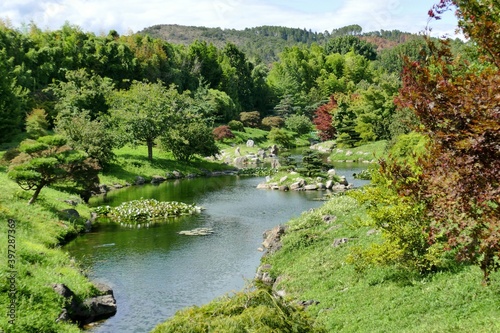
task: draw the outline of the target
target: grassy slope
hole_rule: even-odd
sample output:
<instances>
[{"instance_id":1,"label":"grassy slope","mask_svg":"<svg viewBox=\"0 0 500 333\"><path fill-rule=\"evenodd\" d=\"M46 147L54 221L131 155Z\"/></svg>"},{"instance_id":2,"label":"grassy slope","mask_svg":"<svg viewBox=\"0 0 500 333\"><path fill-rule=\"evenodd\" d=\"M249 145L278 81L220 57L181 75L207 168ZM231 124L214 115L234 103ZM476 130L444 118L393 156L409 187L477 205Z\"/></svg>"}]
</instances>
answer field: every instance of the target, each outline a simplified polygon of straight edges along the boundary
<instances>
[{"instance_id":1,"label":"grassy slope","mask_svg":"<svg viewBox=\"0 0 500 333\"><path fill-rule=\"evenodd\" d=\"M330 161L360 160L358 159L369 161L376 160L382 157L385 152L385 149L387 145L387 141L383 140L367 144L359 147L349 148L333 148L332 152L330 155Z\"/></svg>"},{"instance_id":2,"label":"grassy slope","mask_svg":"<svg viewBox=\"0 0 500 333\"><path fill-rule=\"evenodd\" d=\"M73 290L79 298L85 298L95 293L93 287L66 253L59 248L59 244L66 238L77 233L80 228L80 224L67 221L58 213L61 209L73 208L62 201L73 196L48 188L42 190L39 201L28 207L25 193L16 184L7 178L5 167L0 166L0 182L2 186L0 193L0 307L2 311L0 318L0 327L7 332L35 332L39 333L48 332L79 332L78 328L74 325L54 322L63 307L63 299L54 292L50 285L54 283L63 283ZM7 222L9 218L15 219L16 223L15 233L16 259L15 269L17 273L15 281L17 292L17 302L15 327L8 324L8 319L5 315L9 300L7 291L11 288L6 278L10 275L7 265L8 245L7 232ZM82 216L89 216L89 211L87 207L79 204L76 208Z\"/></svg>"},{"instance_id":3,"label":"grassy slope","mask_svg":"<svg viewBox=\"0 0 500 333\"><path fill-rule=\"evenodd\" d=\"M500 275L496 273L490 287L481 286L482 272L476 267L466 266L455 272L442 272L427 276L419 276L414 274L399 272L393 268L371 268L361 273L355 271L352 265L345 263L350 248L356 246L365 246L371 242L377 241L378 235L367 235L368 227L360 227L368 218L361 207L351 197L341 196L332 199L319 209L289 222L290 231L283 239L283 248L277 254L263 261L272 264L272 273L274 277L283 276L277 289L285 289L289 298L299 300L318 300L320 304L308 307L308 312L317 317L317 323L325 326L329 332L500 332ZM353 238L349 242L338 247L331 246L336 238ZM336 215L338 220L328 225L322 220L323 215Z\"/></svg>"}]
</instances>

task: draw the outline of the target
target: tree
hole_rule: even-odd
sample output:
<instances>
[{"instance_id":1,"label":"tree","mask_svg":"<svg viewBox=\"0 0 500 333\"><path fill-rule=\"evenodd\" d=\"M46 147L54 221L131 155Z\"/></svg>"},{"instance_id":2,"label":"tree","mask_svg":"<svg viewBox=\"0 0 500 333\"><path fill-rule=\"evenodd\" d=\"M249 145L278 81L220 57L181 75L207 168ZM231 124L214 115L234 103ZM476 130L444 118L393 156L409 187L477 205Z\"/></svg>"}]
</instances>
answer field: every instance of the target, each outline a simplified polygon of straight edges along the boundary
<instances>
[{"instance_id":1,"label":"tree","mask_svg":"<svg viewBox=\"0 0 500 333\"><path fill-rule=\"evenodd\" d=\"M118 139L115 134L115 131L109 123L102 118L91 120L90 115L85 111L71 116L58 117L57 124L55 132L63 136L68 140L68 144L75 149L83 151L91 158L97 161L102 169L106 167L114 157L113 149L118 146Z\"/></svg>"},{"instance_id":2,"label":"tree","mask_svg":"<svg viewBox=\"0 0 500 333\"><path fill-rule=\"evenodd\" d=\"M26 131L29 137L33 139L37 139L39 137L47 135L48 127L49 125L47 119L47 115L44 109L33 109L26 118Z\"/></svg>"},{"instance_id":3,"label":"tree","mask_svg":"<svg viewBox=\"0 0 500 333\"><path fill-rule=\"evenodd\" d=\"M447 243L447 249L455 251L459 260L478 263L484 274L484 283L489 282L489 273L499 267L500 253L500 203L498 199L500 195L500 121L498 107L500 103L500 48L497 37L500 32L499 14L500 6L497 1L459 1L443 0L428 13L434 18L454 4L458 6L457 16L463 31L479 45L484 55L478 62L471 64L453 56L446 40L437 45L428 40L430 52L425 61L408 63L404 71L403 86L398 102L400 106L412 109L421 123L420 129L430 140L429 158L420 161L422 171L418 178L417 186L399 186L399 192L425 201L425 215L431 219L428 241L432 243L443 241Z\"/></svg>"},{"instance_id":4,"label":"tree","mask_svg":"<svg viewBox=\"0 0 500 333\"><path fill-rule=\"evenodd\" d=\"M58 182L72 181L86 200L90 197L89 193L94 185L98 182L98 174L99 168L96 162L81 152L73 149L66 144L66 140L62 137L58 136L44 136L35 140L27 140L22 142L19 149L22 153L12 160L8 176L12 179L24 190L35 190L28 203L31 204L35 202L43 188Z\"/></svg>"},{"instance_id":5,"label":"tree","mask_svg":"<svg viewBox=\"0 0 500 333\"><path fill-rule=\"evenodd\" d=\"M319 132L319 136L321 140L325 141L333 139L335 136L336 131L333 125L333 116L332 116L334 112L338 107L337 103L332 95L329 102L319 107L318 108L315 113L315 118L313 119L313 123L316 127Z\"/></svg>"},{"instance_id":6,"label":"tree","mask_svg":"<svg viewBox=\"0 0 500 333\"><path fill-rule=\"evenodd\" d=\"M214 156L219 153L219 150L215 143L212 131L201 119L188 119L170 128L162 138L162 145L166 150L170 150L176 159L182 161L189 161L194 155L209 156Z\"/></svg>"},{"instance_id":7,"label":"tree","mask_svg":"<svg viewBox=\"0 0 500 333\"><path fill-rule=\"evenodd\" d=\"M279 128L283 126L284 124L284 120L282 117L276 116L271 116L263 118L261 123L264 128L269 130L273 128Z\"/></svg>"},{"instance_id":8,"label":"tree","mask_svg":"<svg viewBox=\"0 0 500 333\"><path fill-rule=\"evenodd\" d=\"M285 130L274 127L273 127L269 133L267 137L270 141L275 143L283 147L289 147L291 143L291 138L290 136Z\"/></svg>"},{"instance_id":9,"label":"tree","mask_svg":"<svg viewBox=\"0 0 500 333\"><path fill-rule=\"evenodd\" d=\"M310 119L306 116L304 115L293 115L285 119L285 127L289 130L295 132L300 135L308 133L312 130L312 123Z\"/></svg>"},{"instance_id":10,"label":"tree","mask_svg":"<svg viewBox=\"0 0 500 333\"><path fill-rule=\"evenodd\" d=\"M328 170L328 166L324 163L321 157L317 151L309 149L305 149L303 153L302 162L301 166L296 170L300 173L309 177L319 176Z\"/></svg>"},{"instance_id":11,"label":"tree","mask_svg":"<svg viewBox=\"0 0 500 333\"><path fill-rule=\"evenodd\" d=\"M148 160L153 161L153 148L156 139L162 135L169 126L173 125L178 110L185 106L185 101L183 101L183 96L179 95L175 87L165 88L162 83L151 83L134 81L129 90L123 90L116 93L112 102L112 115L116 122L120 125L125 136L126 140L134 144L141 142L146 144L148 148Z\"/></svg>"},{"instance_id":12,"label":"tree","mask_svg":"<svg viewBox=\"0 0 500 333\"><path fill-rule=\"evenodd\" d=\"M356 54L362 56L368 60L375 60L377 56L376 50L374 45L360 39L359 37L350 35L344 35L346 36L336 37L331 39L326 43L325 48L326 54L338 53L342 55L352 51Z\"/></svg>"}]
</instances>

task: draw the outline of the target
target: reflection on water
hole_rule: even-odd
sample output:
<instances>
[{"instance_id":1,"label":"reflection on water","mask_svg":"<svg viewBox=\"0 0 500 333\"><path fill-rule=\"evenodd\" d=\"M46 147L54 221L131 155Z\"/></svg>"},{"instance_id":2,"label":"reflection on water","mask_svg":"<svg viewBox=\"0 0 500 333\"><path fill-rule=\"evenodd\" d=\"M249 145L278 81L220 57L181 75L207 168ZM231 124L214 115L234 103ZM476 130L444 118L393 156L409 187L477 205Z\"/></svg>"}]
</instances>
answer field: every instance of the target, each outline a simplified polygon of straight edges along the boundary
<instances>
[{"instance_id":1,"label":"reflection on water","mask_svg":"<svg viewBox=\"0 0 500 333\"><path fill-rule=\"evenodd\" d=\"M104 203L115 206L124 201L142 198L153 198L163 201L179 201L198 204L206 209L199 215L177 218L169 223L149 228L129 229L114 225L101 225L98 229L75 240L65 247L70 254L78 259L88 271L91 278L109 284L114 290L118 306L117 314L92 330L96 332L147 332L182 308L193 305L201 305L228 292L242 290L247 280L252 279L259 264L261 253L257 251L261 244L263 231L284 223L305 211L322 204L315 199L322 197L322 192L284 192L255 189L257 185L263 178L223 177L170 181L157 186L147 185L112 191L104 198L94 198L92 204L99 205ZM178 231L206 227L214 230L214 234L206 236L191 236L179 235Z\"/></svg>"}]
</instances>

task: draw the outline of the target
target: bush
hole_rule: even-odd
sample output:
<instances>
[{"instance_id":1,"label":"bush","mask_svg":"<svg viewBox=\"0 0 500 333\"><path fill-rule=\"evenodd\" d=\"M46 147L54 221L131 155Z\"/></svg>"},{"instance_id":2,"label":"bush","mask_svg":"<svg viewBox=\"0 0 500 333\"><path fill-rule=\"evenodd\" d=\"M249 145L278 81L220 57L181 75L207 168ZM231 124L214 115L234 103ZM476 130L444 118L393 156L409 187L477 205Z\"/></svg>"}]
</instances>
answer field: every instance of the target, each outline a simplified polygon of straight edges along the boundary
<instances>
[{"instance_id":1,"label":"bush","mask_svg":"<svg viewBox=\"0 0 500 333\"><path fill-rule=\"evenodd\" d=\"M284 120L282 117L276 116L272 116L270 117L266 117L262 119L262 125L264 128L269 130L273 128L281 128L284 124Z\"/></svg>"},{"instance_id":2,"label":"bush","mask_svg":"<svg viewBox=\"0 0 500 333\"><path fill-rule=\"evenodd\" d=\"M305 134L311 131L312 127L312 123L311 121L307 116L303 115L292 115L285 120L285 127L290 130L300 135Z\"/></svg>"},{"instance_id":3,"label":"bush","mask_svg":"<svg viewBox=\"0 0 500 333\"><path fill-rule=\"evenodd\" d=\"M230 139L235 137L230 128L226 125L222 125L215 128L214 127L213 133L212 131L215 140L220 141L224 141L224 139Z\"/></svg>"},{"instance_id":4,"label":"bush","mask_svg":"<svg viewBox=\"0 0 500 333\"><path fill-rule=\"evenodd\" d=\"M240 121L235 120L231 120L228 124L228 127L233 131L245 132L245 129L243 123Z\"/></svg>"},{"instance_id":5,"label":"bush","mask_svg":"<svg viewBox=\"0 0 500 333\"><path fill-rule=\"evenodd\" d=\"M47 115L44 109L33 109L32 112L27 115L26 120L26 130L30 138L36 139L42 136L46 136L48 133L48 127L49 125L47 119Z\"/></svg>"},{"instance_id":6,"label":"bush","mask_svg":"<svg viewBox=\"0 0 500 333\"><path fill-rule=\"evenodd\" d=\"M247 127L251 127L255 128L259 126L260 122L260 113L257 111L253 111L249 112L241 112L240 115L240 119L243 124Z\"/></svg>"},{"instance_id":7,"label":"bush","mask_svg":"<svg viewBox=\"0 0 500 333\"><path fill-rule=\"evenodd\" d=\"M284 130L277 128L272 128L267 137L270 141L275 143L283 147L289 147L291 143L291 139L287 132Z\"/></svg>"}]
</instances>

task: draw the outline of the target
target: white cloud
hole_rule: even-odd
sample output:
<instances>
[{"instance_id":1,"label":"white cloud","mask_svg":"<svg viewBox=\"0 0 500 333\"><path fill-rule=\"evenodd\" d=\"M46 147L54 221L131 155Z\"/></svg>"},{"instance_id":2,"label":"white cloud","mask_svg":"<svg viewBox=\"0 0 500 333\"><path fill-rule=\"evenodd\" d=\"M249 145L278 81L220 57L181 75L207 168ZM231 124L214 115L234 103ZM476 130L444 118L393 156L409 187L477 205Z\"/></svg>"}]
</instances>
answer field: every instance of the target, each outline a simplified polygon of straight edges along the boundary
<instances>
[{"instance_id":1,"label":"white cloud","mask_svg":"<svg viewBox=\"0 0 500 333\"><path fill-rule=\"evenodd\" d=\"M123 35L131 31L135 32L156 24L174 24L241 29L263 25L275 25L299 28L305 28L320 32L337 28L350 24L360 24L364 31L400 29L404 31L417 32L424 28L427 20L426 11L436 0L426 0L428 5L420 3L407 4L405 0L321 0L308 2L291 0L286 1L280 0L148 0L5 0L0 3L0 18L9 18L16 27L33 21L41 28L58 29L66 22L80 26L83 30L98 33L106 33L113 28ZM435 29L438 32L454 30L454 22L447 24L439 23Z\"/></svg>"}]
</instances>

